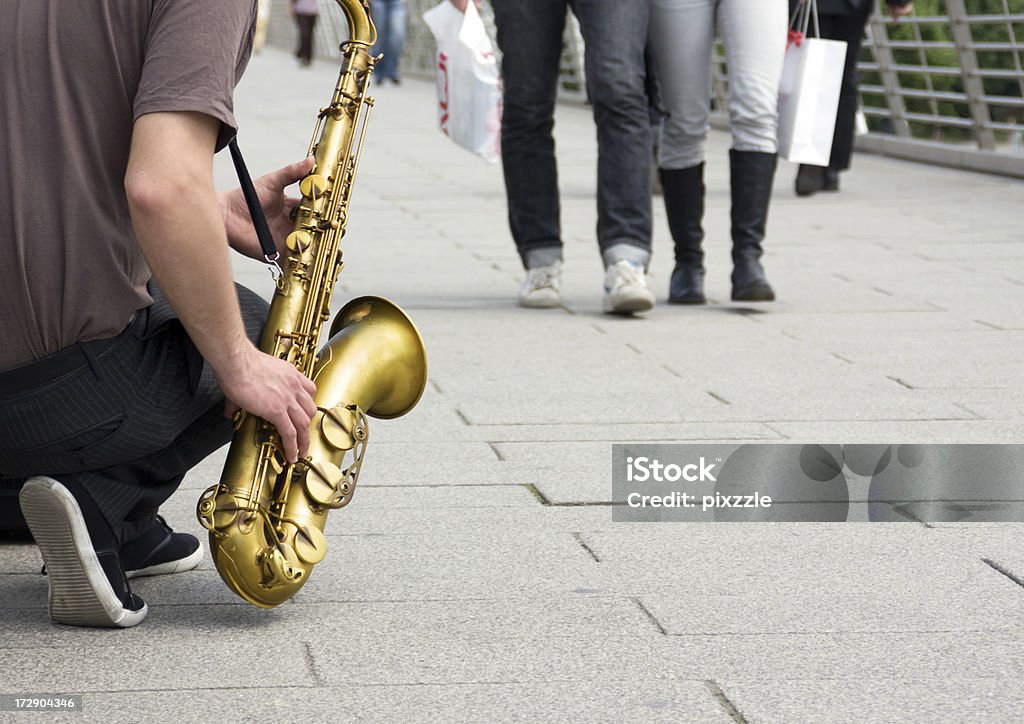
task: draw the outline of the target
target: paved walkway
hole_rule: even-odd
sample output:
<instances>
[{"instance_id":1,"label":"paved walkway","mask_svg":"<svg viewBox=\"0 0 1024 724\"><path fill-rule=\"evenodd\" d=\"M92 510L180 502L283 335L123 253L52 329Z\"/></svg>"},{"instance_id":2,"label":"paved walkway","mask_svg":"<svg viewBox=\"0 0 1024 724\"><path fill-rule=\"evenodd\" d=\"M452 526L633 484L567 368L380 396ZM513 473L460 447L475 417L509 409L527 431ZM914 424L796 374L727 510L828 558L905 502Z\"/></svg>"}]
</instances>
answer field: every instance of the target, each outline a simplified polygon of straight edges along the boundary
<instances>
[{"instance_id":1,"label":"paved walkway","mask_svg":"<svg viewBox=\"0 0 1024 724\"><path fill-rule=\"evenodd\" d=\"M715 132L710 149L707 250L711 304L700 309L659 306L642 320L600 315L601 271L594 239L594 133L586 108L560 107L557 128L567 260L564 310L526 311L513 305L521 274L507 230L501 171L456 148L434 128L432 85L412 80L380 90L357 183L337 303L364 292L391 297L413 315L429 348L430 384L417 410L401 420L375 423L355 503L330 517L328 557L293 603L266 613L229 594L208 560L194 573L137 582L151 608L146 624L125 632L77 630L50 625L37 551L29 546L0 545L0 692L83 693L85 718L104 721L187 720L613 720L794 722L849 721L1012 721L1024 710L1024 525L884 524L612 524L609 506L611 443L628 441L885 443L936 442L1020 443L1024 437L1024 250L1021 183L859 155L841 194L797 200L792 191L793 168L784 164L778 175L765 262L780 301L756 308L729 303L727 137ZM272 169L302 156L318 108L329 96L336 70L325 62L300 72L286 54L270 49L254 60L237 96L242 145L254 170ZM219 477L220 454L194 470L165 512L175 527L200 533L193 511L198 493ZM664 302L672 248L658 204L652 285ZM242 263L238 278L269 294L269 276L259 265ZM233 180L223 158L217 172L224 186Z\"/></svg>"}]
</instances>

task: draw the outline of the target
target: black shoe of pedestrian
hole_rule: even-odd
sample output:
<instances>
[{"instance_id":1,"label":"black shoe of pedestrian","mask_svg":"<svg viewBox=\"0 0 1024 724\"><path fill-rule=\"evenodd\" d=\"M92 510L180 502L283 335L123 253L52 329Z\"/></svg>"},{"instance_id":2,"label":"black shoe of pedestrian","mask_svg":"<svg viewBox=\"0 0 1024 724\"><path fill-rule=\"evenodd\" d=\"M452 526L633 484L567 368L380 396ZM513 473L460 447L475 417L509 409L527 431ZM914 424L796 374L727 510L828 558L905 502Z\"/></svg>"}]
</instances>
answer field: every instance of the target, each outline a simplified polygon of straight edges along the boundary
<instances>
[{"instance_id":1,"label":"black shoe of pedestrian","mask_svg":"<svg viewBox=\"0 0 1024 724\"><path fill-rule=\"evenodd\" d=\"M674 304L690 304L694 305L707 303L703 288L705 269L701 266L677 265L671 274L668 302Z\"/></svg>"},{"instance_id":2,"label":"black shoe of pedestrian","mask_svg":"<svg viewBox=\"0 0 1024 724\"><path fill-rule=\"evenodd\" d=\"M823 171L823 180L822 191L831 192L839 192L839 171L831 168L825 168Z\"/></svg>"},{"instance_id":3,"label":"black shoe of pedestrian","mask_svg":"<svg viewBox=\"0 0 1024 724\"><path fill-rule=\"evenodd\" d=\"M800 164L795 181L795 191L797 196L805 197L826 189L825 169L823 167ZM838 182L837 182L836 189L838 189Z\"/></svg>"},{"instance_id":4,"label":"black shoe of pedestrian","mask_svg":"<svg viewBox=\"0 0 1024 724\"><path fill-rule=\"evenodd\" d=\"M177 573L192 570L198 566L203 557L203 549L198 539L191 534L174 532L166 523L162 517L158 515L151 526L142 534L133 540L122 545L120 549L120 558L128 578Z\"/></svg>"},{"instance_id":5,"label":"black shoe of pedestrian","mask_svg":"<svg viewBox=\"0 0 1024 724\"><path fill-rule=\"evenodd\" d=\"M37 475L26 482L19 496L22 511L42 554L48 575L49 591L49 612L52 620L66 625L128 628L141 623L149 610L143 600L132 593L122 570L113 533L92 500L82 493L76 497L69 488L52 478Z\"/></svg>"},{"instance_id":6,"label":"black shoe of pedestrian","mask_svg":"<svg viewBox=\"0 0 1024 724\"><path fill-rule=\"evenodd\" d=\"M736 301L759 302L769 302L775 300L775 294L767 280L762 266L757 259L743 259L735 262L732 277L732 289L731 300Z\"/></svg>"}]
</instances>

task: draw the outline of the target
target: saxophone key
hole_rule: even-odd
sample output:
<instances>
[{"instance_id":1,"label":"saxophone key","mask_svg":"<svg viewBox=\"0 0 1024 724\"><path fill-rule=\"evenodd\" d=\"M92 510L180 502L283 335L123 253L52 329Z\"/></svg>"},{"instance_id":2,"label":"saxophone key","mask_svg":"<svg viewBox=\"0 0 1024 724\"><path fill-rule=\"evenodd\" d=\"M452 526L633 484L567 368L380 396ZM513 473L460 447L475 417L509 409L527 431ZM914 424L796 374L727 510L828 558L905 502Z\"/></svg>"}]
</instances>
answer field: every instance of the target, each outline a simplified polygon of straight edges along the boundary
<instances>
[{"instance_id":1,"label":"saxophone key","mask_svg":"<svg viewBox=\"0 0 1024 724\"><path fill-rule=\"evenodd\" d=\"M331 508L339 506L343 501L345 496L341 491L341 486L345 475L338 466L328 461L313 462L311 461L304 480L307 493L312 500L320 505Z\"/></svg>"},{"instance_id":2,"label":"saxophone key","mask_svg":"<svg viewBox=\"0 0 1024 724\"><path fill-rule=\"evenodd\" d=\"M317 564L323 560L327 551L327 544L326 537L320 529L314 526L296 525L296 530L294 542L294 550L299 559L308 564Z\"/></svg>"}]
</instances>

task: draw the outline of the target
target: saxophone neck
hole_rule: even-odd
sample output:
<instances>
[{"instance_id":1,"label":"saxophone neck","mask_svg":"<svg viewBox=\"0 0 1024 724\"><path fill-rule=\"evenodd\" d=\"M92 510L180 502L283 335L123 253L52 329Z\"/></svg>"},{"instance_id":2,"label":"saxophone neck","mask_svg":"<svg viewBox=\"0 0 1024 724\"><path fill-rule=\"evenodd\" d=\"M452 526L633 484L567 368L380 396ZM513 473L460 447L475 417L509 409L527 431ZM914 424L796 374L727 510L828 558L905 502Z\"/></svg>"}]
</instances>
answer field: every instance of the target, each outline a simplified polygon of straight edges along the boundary
<instances>
[{"instance_id":1,"label":"saxophone neck","mask_svg":"<svg viewBox=\"0 0 1024 724\"><path fill-rule=\"evenodd\" d=\"M350 37L348 42L364 44L369 48L376 44L377 38L377 32L371 17L368 0L335 0L346 15L350 31Z\"/></svg>"}]
</instances>

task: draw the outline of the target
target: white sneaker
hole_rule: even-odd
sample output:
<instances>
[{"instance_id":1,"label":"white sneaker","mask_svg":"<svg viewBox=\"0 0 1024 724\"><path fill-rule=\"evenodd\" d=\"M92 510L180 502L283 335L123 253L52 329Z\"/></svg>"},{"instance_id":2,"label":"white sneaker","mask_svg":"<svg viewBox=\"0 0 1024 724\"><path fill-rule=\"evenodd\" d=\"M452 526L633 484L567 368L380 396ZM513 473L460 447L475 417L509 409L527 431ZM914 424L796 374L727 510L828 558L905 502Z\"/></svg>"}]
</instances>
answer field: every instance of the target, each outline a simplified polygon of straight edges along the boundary
<instances>
[{"instance_id":1,"label":"white sneaker","mask_svg":"<svg viewBox=\"0 0 1024 724\"><path fill-rule=\"evenodd\" d=\"M605 294L603 302L604 312L614 314L629 314L648 311L654 307L655 297L646 284L644 267L622 260L610 266L607 271L605 282Z\"/></svg>"},{"instance_id":2,"label":"white sneaker","mask_svg":"<svg viewBox=\"0 0 1024 724\"><path fill-rule=\"evenodd\" d=\"M519 293L518 302L520 306L528 308L552 308L561 305L561 293L560 289L561 275L561 261L552 265L539 267L527 270L527 274Z\"/></svg>"}]
</instances>

